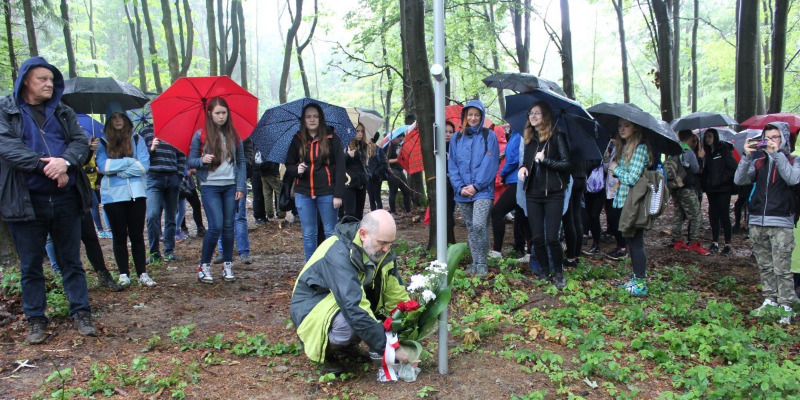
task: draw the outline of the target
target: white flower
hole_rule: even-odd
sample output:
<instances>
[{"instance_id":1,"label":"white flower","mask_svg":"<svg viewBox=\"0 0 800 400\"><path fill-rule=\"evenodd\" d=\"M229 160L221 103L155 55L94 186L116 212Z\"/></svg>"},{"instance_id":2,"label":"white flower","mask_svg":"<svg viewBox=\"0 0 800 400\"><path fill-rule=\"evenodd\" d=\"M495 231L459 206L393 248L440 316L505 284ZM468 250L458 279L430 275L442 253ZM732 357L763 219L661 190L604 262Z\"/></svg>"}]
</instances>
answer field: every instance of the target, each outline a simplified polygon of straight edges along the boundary
<instances>
[{"instance_id":1,"label":"white flower","mask_svg":"<svg viewBox=\"0 0 800 400\"><path fill-rule=\"evenodd\" d=\"M447 264L434 260L436 261L431 261L430 265L425 269L437 275L446 275L447 273Z\"/></svg>"},{"instance_id":2,"label":"white flower","mask_svg":"<svg viewBox=\"0 0 800 400\"><path fill-rule=\"evenodd\" d=\"M435 293L433 291L429 290L425 290L422 294L423 299L426 303L431 301L435 299L436 297Z\"/></svg>"},{"instance_id":3,"label":"white flower","mask_svg":"<svg viewBox=\"0 0 800 400\"><path fill-rule=\"evenodd\" d=\"M411 277L411 281L407 288L407 291L412 292L418 291L418 290L427 288L428 282L428 278L425 276L420 274L416 274Z\"/></svg>"}]
</instances>

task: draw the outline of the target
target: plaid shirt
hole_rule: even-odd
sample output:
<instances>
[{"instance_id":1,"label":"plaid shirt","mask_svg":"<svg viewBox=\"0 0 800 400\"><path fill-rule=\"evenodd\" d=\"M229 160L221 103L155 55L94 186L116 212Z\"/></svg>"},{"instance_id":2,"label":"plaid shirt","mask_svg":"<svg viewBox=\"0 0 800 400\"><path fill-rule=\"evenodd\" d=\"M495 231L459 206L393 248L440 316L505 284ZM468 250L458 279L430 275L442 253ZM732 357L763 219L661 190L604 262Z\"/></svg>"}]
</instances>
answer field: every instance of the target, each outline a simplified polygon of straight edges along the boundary
<instances>
[{"instance_id":1,"label":"plaid shirt","mask_svg":"<svg viewBox=\"0 0 800 400\"><path fill-rule=\"evenodd\" d=\"M625 203L630 188L634 186L642 174L643 171L650 162L649 153L646 144L639 144L635 150L629 162L624 156L620 158L619 164L612 172L619 180L619 186L612 204L613 208L622 208Z\"/></svg>"}]
</instances>

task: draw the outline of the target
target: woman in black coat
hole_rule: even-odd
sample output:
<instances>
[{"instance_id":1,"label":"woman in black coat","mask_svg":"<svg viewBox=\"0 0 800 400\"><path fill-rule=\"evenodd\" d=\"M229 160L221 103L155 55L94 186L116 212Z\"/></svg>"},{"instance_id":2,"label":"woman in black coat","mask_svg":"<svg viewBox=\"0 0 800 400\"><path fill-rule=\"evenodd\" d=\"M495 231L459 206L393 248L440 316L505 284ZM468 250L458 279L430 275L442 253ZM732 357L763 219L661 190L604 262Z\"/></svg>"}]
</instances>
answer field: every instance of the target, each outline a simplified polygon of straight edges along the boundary
<instances>
[{"instance_id":1,"label":"woman in black coat","mask_svg":"<svg viewBox=\"0 0 800 400\"><path fill-rule=\"evenodd\" d=\"M709 214L712 233L712 244L708 251L715 253L720 251L719 244L720 224L724 233L725 244L720 254L729 255L731 250L729 245L731 238L730 203L733 186L733 179L737 165L732 153L732 147L729 143L720 141L719 134L715 128L705 130L704 137L701 180L703 189L706 193L709 205Z\"/></svg>"}]
</instances>

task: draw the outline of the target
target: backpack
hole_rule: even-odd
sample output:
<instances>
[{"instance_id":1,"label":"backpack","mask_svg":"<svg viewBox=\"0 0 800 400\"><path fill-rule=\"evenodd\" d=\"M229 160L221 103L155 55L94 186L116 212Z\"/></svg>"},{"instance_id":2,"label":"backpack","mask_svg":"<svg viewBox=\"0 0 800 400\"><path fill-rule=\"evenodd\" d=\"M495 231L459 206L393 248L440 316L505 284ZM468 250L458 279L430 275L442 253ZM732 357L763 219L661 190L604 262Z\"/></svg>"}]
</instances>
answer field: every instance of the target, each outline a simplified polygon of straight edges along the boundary
<instances>
[{"instance_id":1,"label":"backpack","mask_svg":"<svg viewBox=\"0 0 800 400\"><path fill-rule=\"evenodd\" d=\"M683 165L682 158L682 154L677 156L670 156L664 161L662 166L667 180L667 188L671 190L681 188L685 186L688 173Z\"/></svg>"}]
</instances>

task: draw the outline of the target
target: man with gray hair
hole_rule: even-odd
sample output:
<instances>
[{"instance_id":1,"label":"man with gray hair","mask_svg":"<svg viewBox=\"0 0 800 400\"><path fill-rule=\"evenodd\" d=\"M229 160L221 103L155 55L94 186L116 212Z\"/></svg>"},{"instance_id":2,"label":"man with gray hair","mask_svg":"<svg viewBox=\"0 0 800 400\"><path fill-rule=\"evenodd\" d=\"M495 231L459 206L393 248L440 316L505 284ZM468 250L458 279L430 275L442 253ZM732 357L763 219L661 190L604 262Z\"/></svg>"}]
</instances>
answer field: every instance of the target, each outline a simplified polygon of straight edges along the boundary
<instances>
[{"instance_id":1,"label":"man with gray hair","mask_svg":"<svg viewBox=\"0 0 800 400\"><path fill-rule=\"evenodd\" d=\"M383 209L367 213L359 224L354 218L346 218L338 224L333 235L322 243L306 263L295 284L290 307L290 314L307 356L313 361L322 364L320 369L325 373L342 373L343 369L337 358L349 356L368 357L357 345L362 339L372 352L383 354L386 344L385 326L375 317L382 312L386 316L400 302L410 299L394 262L395 256L390 247L396 238L396 225L391 215ZM406 360L405 352L398 350L396 358L401 361Z\"/></svg>"}]
</instances>

